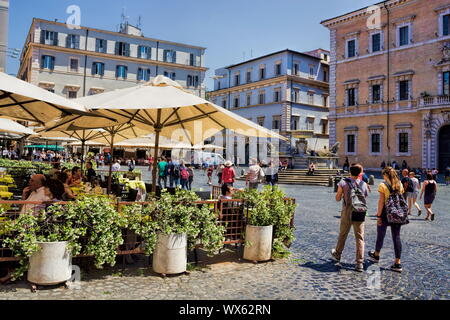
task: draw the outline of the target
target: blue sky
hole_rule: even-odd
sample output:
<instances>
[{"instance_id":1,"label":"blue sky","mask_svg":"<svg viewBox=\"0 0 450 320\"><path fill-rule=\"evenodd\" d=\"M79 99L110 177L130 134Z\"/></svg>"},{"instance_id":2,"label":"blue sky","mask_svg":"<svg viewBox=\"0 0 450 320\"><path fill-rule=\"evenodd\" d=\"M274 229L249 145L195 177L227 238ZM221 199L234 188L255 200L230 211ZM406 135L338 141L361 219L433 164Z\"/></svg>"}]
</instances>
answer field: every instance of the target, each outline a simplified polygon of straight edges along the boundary
<instances>
[{"instance_id":1,"label":"blue sky","mask_svg":"<svg viewBox=\"0 0 450 320\"><path fill-rule=\"evenodd\" d=\"M287 48L300 51L307 51L317 48L329 49L329 31L320 25L320 21L373 4L376 0L210 0L173 0L169 1L151 0L44 0L38 1L22 0L10 0L9 47L22 49L27 34L33 17L66 22L68 15L65 10L71 5L78 5L81 9L81 25L109 30L117 30L123 8L131 24L135 24L141 14L144 36L206 47L206 67L211 68L207 73L207 88L212 89L214 70L224 66L240 62L251 57L256 57ZM18 59L9 58L7 73L16 74L19 64Z\"/></svg>"}]
</instances>

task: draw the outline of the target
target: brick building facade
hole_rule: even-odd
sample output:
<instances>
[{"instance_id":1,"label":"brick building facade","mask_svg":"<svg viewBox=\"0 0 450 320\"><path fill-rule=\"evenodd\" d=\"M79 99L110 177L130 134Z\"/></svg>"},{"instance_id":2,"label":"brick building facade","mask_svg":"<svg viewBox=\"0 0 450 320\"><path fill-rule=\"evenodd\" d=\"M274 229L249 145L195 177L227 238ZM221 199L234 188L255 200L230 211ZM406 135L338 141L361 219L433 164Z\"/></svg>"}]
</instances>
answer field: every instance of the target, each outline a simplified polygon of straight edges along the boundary
<instances>
[{"instance_id":1,"label":"brick building facade","mask_svg":"<svg viewBox=\"0 0 450 320\"><path fill-rule=\"evenodd\" d=\"M337 142L341 143L340 153L341 163L347 156L351 162L361 162L368 168L379 168L382 161L396 161L400 164L405 160L410 167L432 168L437 167L444 168L450 164L450 5L449 0L389 0L338 17L323 21L322 24L330 30L331 50L330 73L330 146Z\"/></svg>"}]
</instances>

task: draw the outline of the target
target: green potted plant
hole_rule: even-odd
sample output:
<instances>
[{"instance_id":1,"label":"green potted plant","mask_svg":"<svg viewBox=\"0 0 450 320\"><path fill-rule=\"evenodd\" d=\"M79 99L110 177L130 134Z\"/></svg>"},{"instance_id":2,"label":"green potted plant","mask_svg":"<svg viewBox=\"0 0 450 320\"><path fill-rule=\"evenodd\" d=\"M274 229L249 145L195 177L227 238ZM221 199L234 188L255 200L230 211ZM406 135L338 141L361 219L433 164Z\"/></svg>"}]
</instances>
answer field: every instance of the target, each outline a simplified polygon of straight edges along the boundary
<instances>
[{"instance_id":1,"label":"green potted plant","mask_svg":"<svg viewBox=\"0 0 450 320\"><path fill-rule=\"evenodd\" d=\"M194 192L178 189L174 196L163 190L159 199L153 198L148 205L136 205L124 208L124 217L127 221L127 227L144 238L146 255L153 254L153 268L155 272L164 275L185 273L187 266L187 249L191 249L200 244L210 256L223 247L225 228L216 224L216 215L205 205L199 206L193 202L200 200Z\"/></svg>"},{"instance_id":2,"label":"green potted plant","mask_svg":"<svg viewBox=\"0 0 450 320\"><path fill-rule=\"evenodd\" d=\"M294 229L290 226L290 222L295 211L295 205L285 200L286 196L284 192L276 186L265 186L261 192L253 189L238 192L235 197L244 200L244 206L246 213L247 224L245 235L244 259L256 262L263 261L267 261L273 258L283 258L289 255L289 251L286 246L294 240Z\"/></svg>"},{"instance_id":3,"label":"green potted plant","mask_svg":"<svg viewBox=\"0 0 450 320\"><path fill-rule=\"evenodd\" d=\"M11 278L15 280L23 276L24 272L28 270L28 280L32 283L42 285L53 285L68 281L72 276L71 257L79 253L81 248L78 241L81 236L85 234L86 230L77 220L76 216L68 214L58 205L52 205L38 215L24 214L19 215L16 220L6 219L3 223L2 231L4 234L3 246L10 248L15 256L20 258L20 267L16 269Z\"/></svg>"}]
</instances>

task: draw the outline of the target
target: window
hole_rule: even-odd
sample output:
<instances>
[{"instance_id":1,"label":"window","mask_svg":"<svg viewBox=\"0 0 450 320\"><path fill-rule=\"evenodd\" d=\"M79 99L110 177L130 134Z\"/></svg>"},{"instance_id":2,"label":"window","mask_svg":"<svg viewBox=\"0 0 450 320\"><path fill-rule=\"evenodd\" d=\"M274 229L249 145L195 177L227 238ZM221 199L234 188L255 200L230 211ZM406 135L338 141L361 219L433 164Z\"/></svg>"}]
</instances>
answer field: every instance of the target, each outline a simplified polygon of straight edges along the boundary
<instances>
[{"instance_id":1,"label":"window","mask_svg":"<svg viewBox=\"0 0 450 320\"><path fill-rule=\"evenodd\" d=\"M381 85L377 84L378 85L372 85L372 103L380 103L381 101Z\"/></svg>"},{"instance_id":2,"label":"window","mask_svg":"<svg viewBox=\"0 0 450 320\"><path fill-rule=\"evenodd\" d=\"M298 63L294 63L294 76L298 76L299 66L298 68Z\"/></svg>"},{"instance_id":3,"label":"window","mask_svg":"<svg viewBox=\"0 0 450 320\"><path fill-rule=\"evenodd\" d=\"M299 125L300 117L298 116L291 116L291 130L295 131L299 130Z\"/></svg>"},{"instance_id":4,"label":"window","mask_svg":"<svg viewBox=\"0 0 450 320\"><path fill-rule=\"evenodd\" d=\"M96 39L96 52L103 53L107 53L107 40L101 39Z\"/></svg>"},{"instance_id":5,"label":"window","mask_svg":"<svg viewBox=\"0 0 450 320\"><path fill-rule=\"evenodd\" d=\"M356 89L354 88L349 88L351 89L347 89L347 106L355 106L356 104Z\"/></svg>"},{"instance_id":6,"label":"window","mask_svg":"<svg viewBox=\"0 0 450 320\"><path fill-rule=\"evenodd\" d=\"M199 76L195 76L193 77L194 81L194 86L196 89L199 85Z\"/></svg>"},{"instance_id":7,"label":"window","mask_svg":"<svg viewBox=\"0 0 450 320\"><path fill-rule=\"evenodd\" d=\"M399 99L400 101L409 100L409 82L408 80L404 80L399 82Z\"/></svg>"},{"instance_id":8,"label":"window","mask_svg":"<svg viewBox=\"0 0 450 320\"><path fill-rule=\"evenodd\" d=\"M252 94L250 93L249 92L246 96L246 105L249 106L251 105L251 100Z\"/></svg>"},{"instance_id":9,"label":"window","mask_svg":"<svg viewBox=\"0 0 450 320\"><path fill-rule=\"evenodd\" d=\"M273 116L272 127L273 130L279 130L280 128L281 121L280 116Z\"/></svg>"},{"instance_id":10,"label":"window","mask_svg":"<svg viewBox=\"0 0 450 320\"><path fill-rule=\"evenodd\" d=\"M79 37L78 35L68 34L66 40L66 47L68 48L75 49L79 49Z\"/></svg>"},{"instance_id":11,"label":"window","mask_svg":"<svg viewBox=\"0 0 450 320\"><path fill-rule=\"evenodd\" d=\"M195 59L194 54L191 53L190 55L189 64L191 66L195 66Z\"/></svg>"},{"instance_id":12,"label":"window","mask_svg":"<svg viewBox=\"0 0 450 320\"><path fill-rule=\"evenodd\" d=\"M260 92L259 95L259 104L265 104L265 92Z\"/></svg>"},{"instance_id":13,"label":"window","mask_svg":"<svg viewBox=\"0 0 450 320\"><path fill-rule=\"evenodd\" d=\"M328 82L328 72L329 71L325 70L323 72L323 80L324 82Z\"/></svg>"},{"instance_id":14,"label":"window","mask_svg":"<svg viewBox=\"0 0 450 320\"><path fill-rule=\"evenodd\" d=\"M94 62L92 68L92 75L95 75L104 76L104 63L98 62Z\"/></svg>"},{"instance_id":15,"label":"window","mask_svg":"<svg viewBox=\"0 0 450 320\"><path fill-rule=\"evenodd\" d=\"M277 63L275 66L275 75L277 76L281 75L281 63Z\"/></svg>"},{"instance_id":16,"label":"window","mask_svg":"<svg viewBox=\"0 0 450 320\"><path fill-rule=\"evenodd\" d=\"M127 78L127 66L119 65L118 65L116 69L116 78L120 78L125 79Z\"/></svg>"},{"instance_id":17,"label":"window","mask_svg":"<svg viewBox=\"0 0 450 320\"><path fill-rule=\"evenodd\" d=\"M315 75L315 70L314 66L310 66L309 71L309 75L310 77L314 77Z\"/></svg>"},{"instance_id":18,"label":"window","mask_svg":"<svg viewBox=\"0 0 450 320\"><path fill-rule=\"evenodd\" d=\"M381 135L378 133L374 133L376 134L371 134L371 152L374 153L380 153L381 144L380 143L381 139Z\"/></svg>"},{"instance_id":19,"label":"window","mask_svg":"<svg viewBox=\"0 0 450 320\"><path fill-rule=\"evenodd\" d=\"M70 61L70 71L73 72L78 72L78 67L79 63L78 59L71 58Z\"/></svg>"},{"instance_id":20,"label":"window","mask_svg":"<svg viewBox=\"0 0 450 320\"><path fill-rule=\"evenodd\" d=\"M323 98L323 105L324 107L328 107L328 96L324 95Z\"/></svg>"},{"instance_id":21,"label":"window","mask_svg":"<svg viewBox=\"0 0 450 320\"><path fill-rule=\"evenodd\" d=\"M222 101L222 107L225 108L227 107L227 101L228 100L224 99Z\"/></svg>"},{"instance_id":22,"label":"window","mask_svg":"<svg viewBox=\"0 0 450 320\"><path fill-rule=\"evenodd\" d=\"M249 83L252 81L251 78L251 71L247 71L246 76L246 82Z\"/></svg>"},{"instance_id":23,"label":"window","mask_svg":"<svg viewBox=\"0 0 450 320\"><path fill-rule=\"evenodd\" d=\"M188 87L193 86L193 79L192 75L188 75L187 78L187 85Z\"/></svg>"},{"instance_id":24,"label":"window","mask_svg":"<svg viewBox=\"0 0 450 320\"><path fill-rule=\"evenodd\" d=\"M240 74L235 74L235 86L241 85L240 84Z\"/></svg>"},{"instance_id":25,"label":"window","mask_svg":"<svg viewBox=\"0 0 450 320\"><path fill-rule=\"evenodd\" d=\"M306 122L306 124L307 128L305 128L309 131L314 131L315 127L315 119L311 117L307 117Z\"/></svg>"},{"instance_id":26,"label":"window","mask_svg":"<svg viewBox=\"0 0 450 320\"><path fill-rule=\"evenodd\" d=\"M264 79L265 77L265 67L261 68L260 69L260 80Z\"/></svg>"},{"instance_id":27,"label":"window","mask_svg":"<svg viewBox=\"0 0 450 320\"><path fill-rule=\"evenodd\" d=\"M281 91L278 89L274 91L274 102L280 102L281 98Z\"/></svg>"},{"instance_id":28,"label":"window","mask_svg":"<svg viewBox=\"0 0 450 320\"><path fill-rule=\"evenodd\" d=\"M444 72L443 75L443 95L445 96L449 96L450 94L450 72Z\"/></svg>"},{"instance_id":29,"label":"window","mask_svg":"<svg viewBox=\"0 0 450 320\"><path fill-rule=\"evenodd\" d=\"M51 56L44 55L42 56L41 65L41 69L55 70L54 69L55 61L55 57Z\"/></svg>"},{"instance_id":30,"label":"window","mask_svg":"<svg viewBox=\"0 0 450 320\"><path fill-rule=\"evenodd\" d=\"M399 153L408 153L409 149L409 140L408 142L409 134L407 133L399 133Z\"/></svg>"},{"instance_id":31,"label":"window","mask_svg":"<svg viewBox=\"0 0 450 320\"><path fill-rule=\"evenodd\" d=\"M265 118L266 117L258 117L257 120L258 125L263 126L264 126Z\"/></svg>"},{"instance_id":32,"label":"window","mask_svg":"<svg viewBox=\"0 0 450 320\"><path fill-rule=\"evenodd\" d=\"M172 50L164 50L163 54L163 58L164 62L176 63L176 51Z\"/></svg>"},{"instance_id":33,"label":"window","mask_svg":"<svg viewBox=\"0 0 450 320\"><path fill-rule=\"evenodd\" d=\"M175 81L176 75L176 73L174 72L170 72L164 71L164 75L165 77L169 77L170 79Z\"/></svg>"},{"instance_id":34,"label":"window","mask_svg":"<svg viewBox=\"0 0 450 320\"><path fill-rule=\"evenodd\" d=\"M312 92L308 92L308 104L314 104L314 93Z\"/></svg>"},{"instance_id":35,"label":"window","mask_svg":"<svg viewBox=\"0 0 450 320\"><path fill-rule=\"evenodd\" d=\"M351 58L356 56L356 40L352 39L354 40L349 40L347 43L347 58Z\"/></svg>"},{"instance_id":36,"label":"window","mask_svg":"<svg viewBox=\"0 0 450 320\"><path fill-rule=\"evenodd\" d=\"M77 91L68 91L68 98L71 99L76 99L77 97Z\"/></svg>"},{"instance_id":37,"label":"window","mask_svg":"<svg viewBox=\"0 0 450 320\"><path fill-rule=\"evenodd\" d=\"M298 89L294 89L293 92L293 96L292 98L293 102L299 102L299 91Z\"/></svg>"},{"instance_id":38,"label":"window","mask_svg":"<svg viewBox=\"0 0 450 320\"><path fill-rule=\"evenodd\" d=\"M402 46L407 45L410 43L409 34L409 26L404 26L399 28L399 46Z\"/></svg>"},{"instance_id":39,"label":"window","mask_svg":"<svg viewBox=\"0 0 450 320\"><path fill-rule=\"evenodd\" d=\"M58 33L56 32L51 31L41 30L41 39L40 43L43 44L48 45L52 45L57 46L58 44Z\"/></svg>"},{"instance_id":40,"label":"window","mask_svg":"<svg viewBox=\"0 0 450 320\"><path fill-rule=\"evenodd\" d=\"M328 61L328 55L327 54L323 54L323 60Z\"/></svg>"},{"instance_id":41,"label":"window","mask_svg":"<svg viewBox=\"0 0 450 320\"><path fill-rule=\"evenodd\" d=\"M328 134L328 120L322 120L322 134Z\"/></svg>"},{"instance_id":42,"label":"window","mask_svg":"<svg viewBox=\"0 0 450 320\"><path fill-rule=\"evenodd\" d=\"M130 44L122 42L116 42L115 47L115 54L121 56L125 56L129 57L130 55Z\"/></svg>"},{"instance_id":43,"label":"window","mask_svg":"<svg viewBox=\"0 0 450 320\"><path fill-rule=\"evenodd\" d=\"M372 52L376 52L381 51L381 33L375 33L377 34L372 34L371 39L372 37Z\"/></svg>"},{"instance_id":44,"label":"window","mask_svg":"<svg viewBox=\"0 0 450 320\"><path fill-rule=\"evenodd\" d=\"M140 81L149 81L150 79L150 69L142 68L138 68L137 80Z\"/></svg>"},{"instance_id":45,"label":"window","mask_svg":"<svg viewBox=\"0 0 450 320\"><path fill-rule=\"evenodd\" d=\"M150 59L151 57L151 48L146 46L138 46L138 58L146 59Z\"/></svg>"},{"instance_id":46,"label":"window","mask_svg":"<svg viewBox=\"0 0 450 320\"><path fill-rule=\"evenodd\" d=\"M450 14L448 14L443 16L443 36L447 36L450 35Z\"/></svg>"},{"instance_id":47,"label":"window","mask_svg":"<svg viewBox=\"0 0 450 320\"><path fill-rule=\"evenodd\" d=\"M239 97L235 97L234 99L234 103L233 104L234 108L239 108L240 104Z\"/></svg>"},{"instance_id":48,"label":"window","mask_svg":"<svg viewBox=\"0 0 450 320\"><path fill-rule=\"evenodd\" d=\"M347 153L355 153L355 136L354 134L351 134L347 135Z\"/></svg>"}]
</instances>

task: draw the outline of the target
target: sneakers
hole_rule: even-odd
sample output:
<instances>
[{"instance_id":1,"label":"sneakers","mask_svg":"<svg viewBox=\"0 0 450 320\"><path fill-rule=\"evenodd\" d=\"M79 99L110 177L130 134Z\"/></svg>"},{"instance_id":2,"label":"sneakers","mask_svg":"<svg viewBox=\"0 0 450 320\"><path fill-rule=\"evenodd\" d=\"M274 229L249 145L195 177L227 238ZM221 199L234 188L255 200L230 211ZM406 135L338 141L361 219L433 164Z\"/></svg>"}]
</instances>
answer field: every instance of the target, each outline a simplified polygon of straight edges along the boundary
<instances>
[{"instance_id":1,"label":"sneakers","mask_svg":"<svg viewBox=\"0 0 450 320\"><path fill-rule=\"evenodd\" d=\"M422 212L422 210L419 210L418 212L418 216L421 216Z\"/></svg>"},{"instance_id":2,"label":"sneakers","mask_svg":"<svg viewBox=\"0 0 450 320\"><path fill-rule=\"evenodd\" d=\"M361 263L357 263L355 266L355 271L359 272L363 272L364 271L363 264Z\"/></svg>"},{"instance_id":3,"label":"sneakers","mask_svg":"<svg viewBox=\"0 0 450 320\"><path fill-rule=\"evenodd\" d=\"M331 252L332 260L339 263L340 262L340 258L335 249L332 249Z\"/></svg>"},{"instance_id":4,"label":"sneakers","mask_svg":"<svg viewBox=\"0 0 450 320\"><path fill-rule=\"evenodd\" d=\"M400 264L395 264L391 266L390 269L395 272L402 272L402 265Z\"/></svg>"},{"instance_id":5,"label":"sneakers","mask_svg":"<svg viewBox=\"0 0 450 320\"><path fill-rule=\"evenodd\" d=\"M431 217L431 221L434 221L435 217L435 214L432 214Z\"/></svg>"},{"instance_id":6,"label":"sneakers","mask_svg":"<svg viewBox=\"0 0 450 320\"><path fill-rule=\"evenodd\" d=\"M380 259L380 256L376 256L375 253L376 252L370 251L368 252L369 258L370 260L376 263L378 263Z\"/></svg>"}]
</instances>

